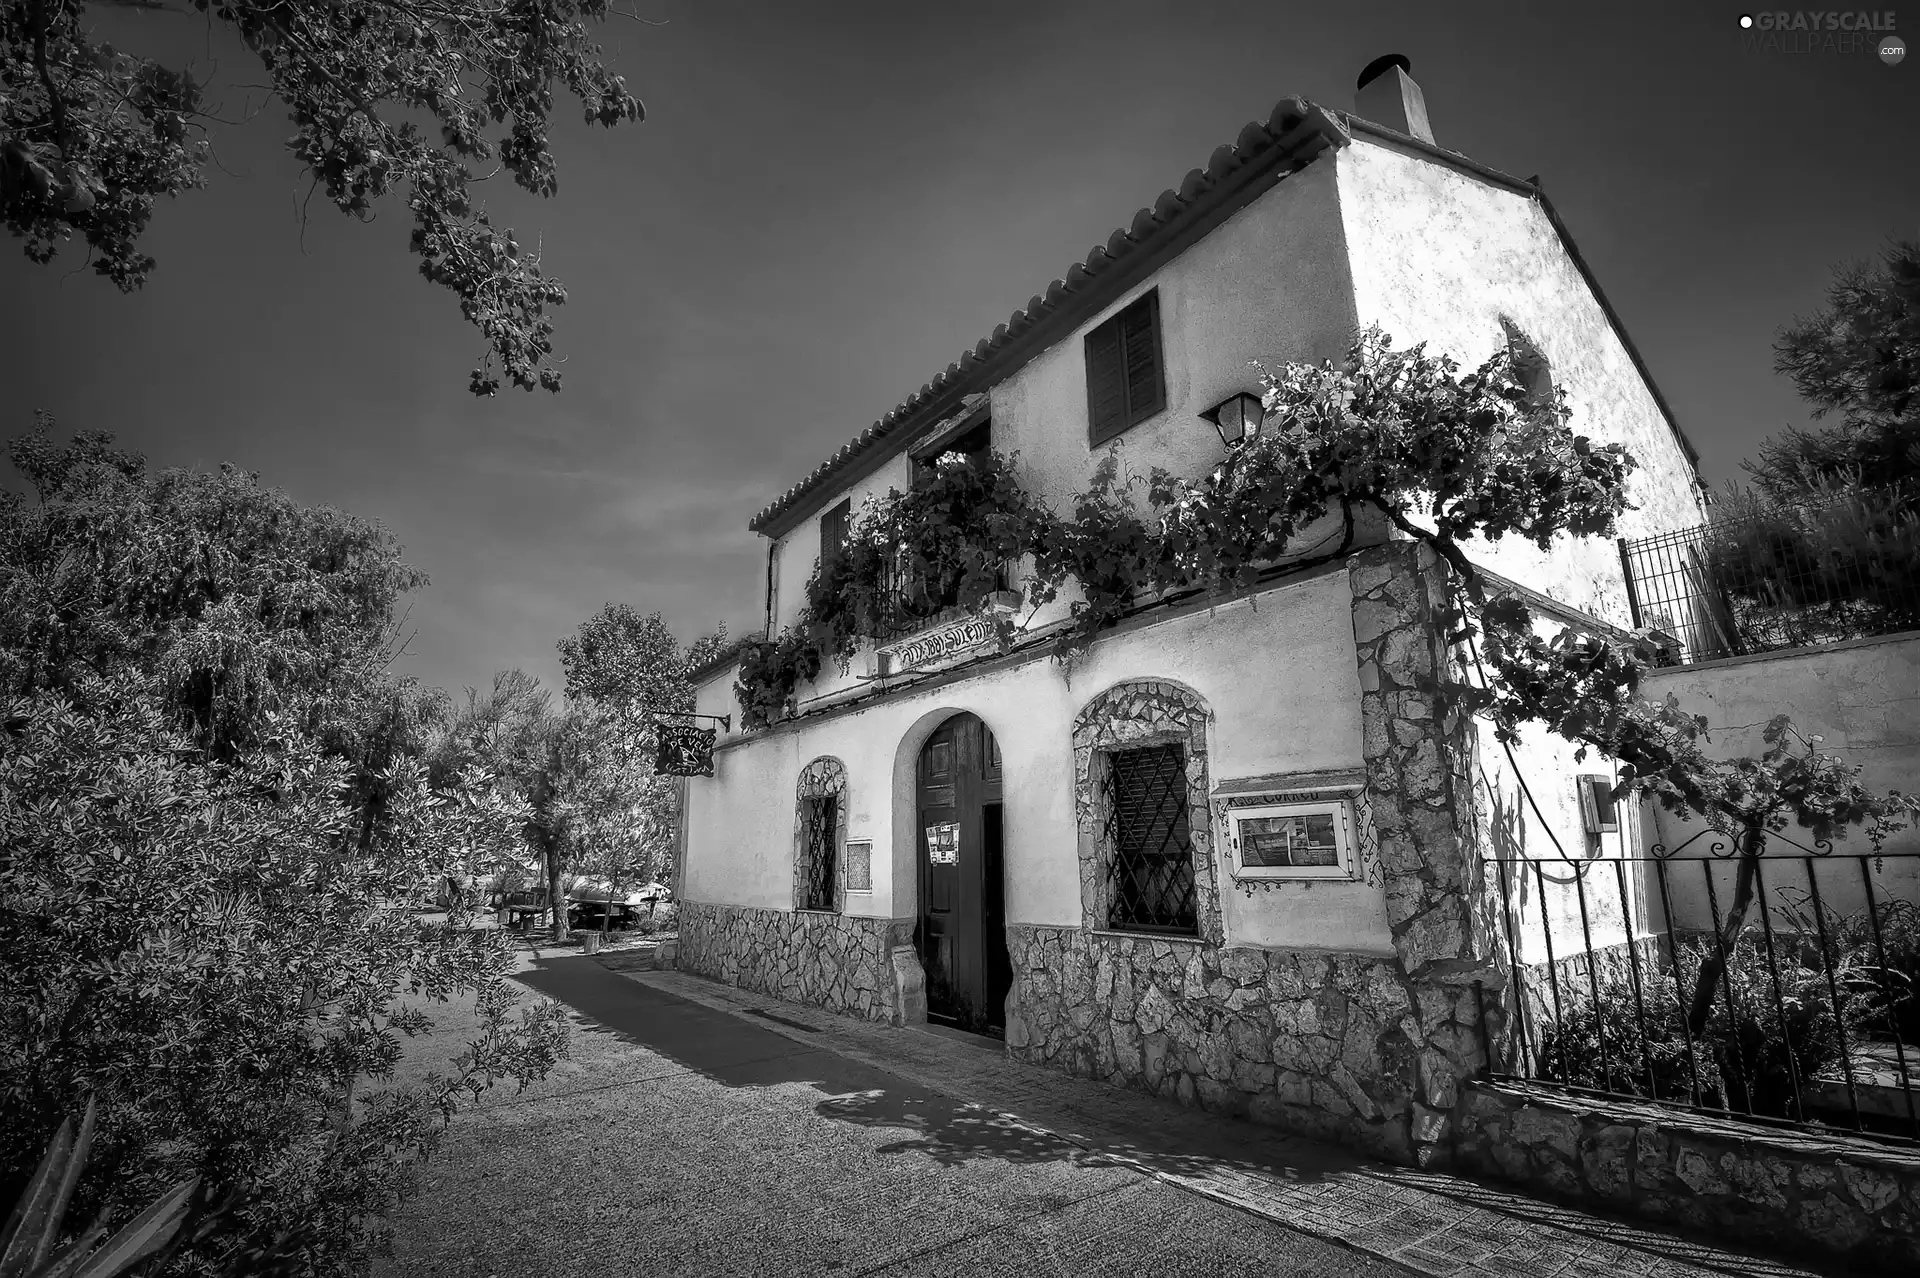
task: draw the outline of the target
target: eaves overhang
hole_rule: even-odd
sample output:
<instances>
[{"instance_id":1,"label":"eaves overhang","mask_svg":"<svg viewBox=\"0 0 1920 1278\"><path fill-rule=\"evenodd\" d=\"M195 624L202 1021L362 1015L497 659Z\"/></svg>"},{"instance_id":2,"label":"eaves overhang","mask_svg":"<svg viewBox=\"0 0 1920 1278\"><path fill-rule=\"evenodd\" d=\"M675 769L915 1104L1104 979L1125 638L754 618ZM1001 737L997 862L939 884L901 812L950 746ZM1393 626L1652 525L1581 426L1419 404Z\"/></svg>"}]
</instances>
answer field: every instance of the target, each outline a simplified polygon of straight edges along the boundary
<instances>
[{"instance_id":1,"label":"eaves overhang","mask_svg":"<svg viewBox=\"0 0 1920 1278\"><path fill-rule=\"evenodd\" d=\"M1191 170L1177 190L1166 189L1152 207L1139 210L1129 227L1120 228L975 346L753 517L748 529L777 539L811 515L830 493L869 475L924 429L960 408L962 398L993 386L1056 343L1282 179L1304 167L1326 150L1346 145L1351 136L1335 114L1304 99L1292 96L1279 102L1266 122L1248 122L1234 143L1217 148L1205 169Z\"/></svg>"},{"instance_id":2,"label":"eaves overhang","mask_svg":"<svg viewBox=\"0 0 1920 1278\"><path fill-rule=\"evenodd\" d=\"M1434 144L1299 97L1282 98L1266 122L1248 122L1234 143L1217 148L1205 169L1191 170L1178 189L1166 189L1152 207L1139 210L1129 227L1120 228L984 339L751 518L749 530L777 539L811 516L833 493L871 474L924 431L960 409L966 396L985 391L1064 338L1277 183L1326 152L1347 146L1355 133L1404 148L1537 201L1697 474L1699 457L1571 235L1537 181L1517 178Z\"/></svg>"}]
</instances>

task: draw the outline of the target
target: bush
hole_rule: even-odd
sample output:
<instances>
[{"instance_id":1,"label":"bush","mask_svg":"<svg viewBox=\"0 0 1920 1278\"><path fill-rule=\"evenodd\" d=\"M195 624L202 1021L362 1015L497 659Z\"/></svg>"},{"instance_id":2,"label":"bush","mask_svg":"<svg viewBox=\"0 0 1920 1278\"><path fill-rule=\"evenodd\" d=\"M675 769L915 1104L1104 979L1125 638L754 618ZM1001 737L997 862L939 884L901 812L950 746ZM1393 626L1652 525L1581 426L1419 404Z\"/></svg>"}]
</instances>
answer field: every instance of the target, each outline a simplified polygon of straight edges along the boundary
<instances>
[{"instance_id":1,"label":"bush","mask_svg":"<svg viewBox=\"0 0 1920 1278\"><path fill-rule=\"evenodd\" d=\"M1737 632L1748 647L1766 649L1836 641L1920 626L1920 515L1899 492L1865 491L1834 483L1797 504L1775 504L1754 493L1732 493L1725 496L1704 547L1709 578L1729 599Z\"/></svg>"},{"instance_id":2,"label":"bush","mask_svg":"<svg viewBox=\"0 0 1920 1278\"><path fill-rule=\"evenodd\" d=\"M1798 1118L1798 1085L1842 1063L1842 1041L1818 955L1807 953L1789 937L1776 936L1774 962L1770 966L1763 940L1750 934L1736 940L1729 953L1724 980L1731 993L1731 1011L1724 991L1705 1029L1689 1046L1684 1030L1685 1010L1670 972L1643 972L1638 1006L1630 979L1614 974L1601 978L1597 1002L1577 982L1563 983L1561 991L1579 1001L1541 1037L1539 1067L1542 1078L1615 1093L1682 1101L1696 1093L1705 1106L1775 1117ZM1689 994L1713 943L1692 940L1679 946L1682 980ZM1868 1004L1842 996L1842 1015L1851 1027L1864 1017Z\"/></svg>"},{"instance_id":3,"label":"bush","mask_svg":"<svg viewBox=\"0 0 1920 1278\"><path fill-rule=\"evenodd\" d=\"M52 693L0 703L0 948L8 957L0 976L0 1072L0 1180L25 1176L61 1120L92 1093L100 1101L94 1153L76 1193L74 1219L131 1214L185 1176L203 1181L195 1211L236 1196L244 1202L166 1272L194 1275L265 1240L291 1234L307 1274L355 1274L384 1244L384 1218L410 1190L416 1160L429 1151L463 1094L476 1096L498 1077L538 1078L564 1048L564 1025L553 1008L512 1022L504 937L470 930L464 909L445 922L422 922L403 902L412 884L490 837L516 838L514 818L474 797L432 793L416 767L396 769L390 792L390 845L361 854L346 768L298 738L267 738L229 765L205 767L133 680L95 686L76 699ZM418 1002L443 1000L472 995L488 1028L446 1076L404 1090L387 1085L405 1038L431 1027Z\"/></svg>"}]
</instances>

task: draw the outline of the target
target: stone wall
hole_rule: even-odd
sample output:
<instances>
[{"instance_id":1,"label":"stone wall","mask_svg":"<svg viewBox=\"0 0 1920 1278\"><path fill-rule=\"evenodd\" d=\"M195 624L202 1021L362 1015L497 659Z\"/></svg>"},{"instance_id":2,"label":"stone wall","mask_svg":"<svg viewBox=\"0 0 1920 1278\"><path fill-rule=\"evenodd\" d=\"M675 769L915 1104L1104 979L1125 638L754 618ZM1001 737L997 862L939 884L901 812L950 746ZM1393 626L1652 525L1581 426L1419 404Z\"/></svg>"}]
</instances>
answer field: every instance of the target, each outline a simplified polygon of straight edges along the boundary
<instances>
[{"instance_id":1,"label":"stone wall","mask_svg":"<svg viewBox=\"0 0 1920 1278\"><path fill-rule=\"evenodd\" d=\"M1427 1035L1392 962L1355 955L1218 947L1195 939L1159 938L1053 927L1015 926L1008 929L1015 981L1008 1008L1007 1045L1014 1058L1341 1142L1401 1161L1412 1158L1407 1119L1417 1077L1416 1057Z\"/></svg>"},{"instance_id":2,"label":"stone wall","mask_svg":"<svg viewBox=\"0 0 1920 1278\"><path fill-rule=\"evenodd\" d=\"M1014 979L1008 1007L1008 1047L1015 1057L1345 1143L1396 1160L1435 1166L1446 1161L1460 1084L1484 1067L1486 1040L1504 1040L1498 906L1479 847L1485 819L1472 798L1473 725L1436 712L1426 686L1447 658L1440 625L1446 570L1429 551L1410 543L1395 543L1356 553L1348 564L1362 708L1366 801L1374 822L1393 945L1391 956L1225 946L1203 891L1200 937L1166 938L1101 931L1094 915L1081 928L1009 927ZM1175 684L1151 683L1122 690L1123 721L1187 742L1193 779L1205 783L1200 711ZM1100 742L1075 739L1081 794L1083 903L1098 906L1099 848L1089 846L1089 769ZM1211 864L1199 887L1214 889Z\"/></svg>"},{"instance_id":3,"label":"stone wall","mask_svg":"<svg viewBox=\"0 0 1920 1278\"><path fill-rule=\"evenodd\" d=\"M1662 1221L1738 1238L1769 1248L1845 1259L1849 1272L1913 1273L1920 1269L1920 1152L1707 1118L1650 1105L1589 1101L1519 1084L1472 1082L1463 1087L1453 1142L1456 1170L1514 1181L1529 1189L1588 1205L1604 1202Z\"/></svg>"},{"instance_id":4,"label":"stone wall","mask_svg":"<svg viewBox=\"0 0 1920 1278\"><path fill-rule=\"evenodd\" d=\"M792 912L759 908L682 902L678 918L678 965L681 970L712 977L748 990L878 1022L896 1021L902 995L893 957L894 946L911 945L912 922L815 912Z\"/></svg>"},{"instance_id":5,"label":"stone wall","mask_svg":"<svg viewBox=\"0 0 1920 1278\"><path fill-rule=\"evenodd\" d=\"M1431 681L1452 671L1447 644L1448 568L1422 543L1394 542L1360 551L1348 560L1362 701L1363 757L1385 880L1386 903L1397 972L1422 1029L1416 1060L1416 1082L1408 1117L1418 1163L1444 1162L1460 1082L1478 1074L1487 1063L1483 1043L1505 1041L1505 1020L1500 999L1507 984L1499 920L1500 897L1483 850L1490 845L1490 820L1472 786L1477 738L1474 722L1454 712L1439 713L1431 695Z\"/></svg>"}]
</instances>

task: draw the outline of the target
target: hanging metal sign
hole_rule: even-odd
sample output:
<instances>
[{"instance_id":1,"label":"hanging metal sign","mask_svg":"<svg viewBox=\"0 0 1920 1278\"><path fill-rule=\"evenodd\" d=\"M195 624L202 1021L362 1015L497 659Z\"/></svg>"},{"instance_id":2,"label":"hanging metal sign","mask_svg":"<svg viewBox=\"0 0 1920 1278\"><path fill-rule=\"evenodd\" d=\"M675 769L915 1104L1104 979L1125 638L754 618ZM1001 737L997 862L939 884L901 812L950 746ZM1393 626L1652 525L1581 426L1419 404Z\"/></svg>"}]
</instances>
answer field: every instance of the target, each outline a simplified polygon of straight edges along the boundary
<instances>
[{"instance_id":1,"label":"hanging metal sign","mask_svg":"<svg viewBox=\"0 0 1920 1278\"><path fill-rule=\"evenodd\" d=\"M683 724L662 724L657 729L656 775L687 776L714 776L713 756L716 737L716 731Z\"/></svg>"},{"instance_id":2,"label":"hanging metal sign","mask_svg":"<svg viewBox=\"0 0 1920 1278\"><path fill-rule=\"evenodd\" d=\"M925 831L930 864L956 864L958 856L959 828L958 823L943 823L927 826Z\"/></svg>"}]
</instances>

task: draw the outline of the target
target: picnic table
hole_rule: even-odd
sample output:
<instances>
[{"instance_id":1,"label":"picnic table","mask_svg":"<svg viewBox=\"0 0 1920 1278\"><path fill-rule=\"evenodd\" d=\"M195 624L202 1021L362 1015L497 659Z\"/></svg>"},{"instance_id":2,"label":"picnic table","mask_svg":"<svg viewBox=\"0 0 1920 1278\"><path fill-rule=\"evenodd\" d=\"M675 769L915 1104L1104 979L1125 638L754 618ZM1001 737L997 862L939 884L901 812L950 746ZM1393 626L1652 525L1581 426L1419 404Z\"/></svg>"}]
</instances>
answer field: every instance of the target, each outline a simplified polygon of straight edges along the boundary
<instances>
[{"instance_id":1,"label":"picnic table","mask_svg":"<svg viewBox=\"0 0 1920 1278\"><path fill-rule=\"evenodd\" d=\"M517 890L505 894L501 897L498 909L507 917L503 920L508 926L525 927L529 920L547 913L549 908L547 888Z\"/></svg>"}]
</instances>

